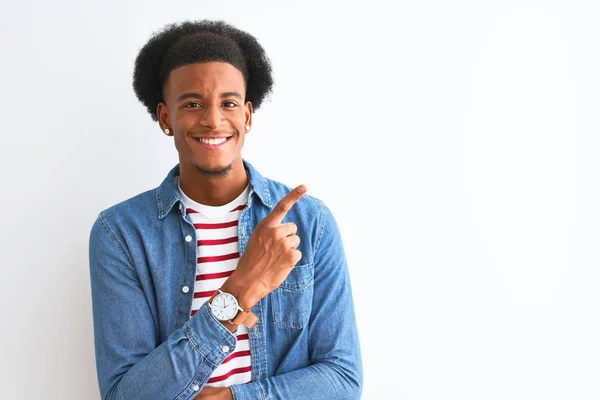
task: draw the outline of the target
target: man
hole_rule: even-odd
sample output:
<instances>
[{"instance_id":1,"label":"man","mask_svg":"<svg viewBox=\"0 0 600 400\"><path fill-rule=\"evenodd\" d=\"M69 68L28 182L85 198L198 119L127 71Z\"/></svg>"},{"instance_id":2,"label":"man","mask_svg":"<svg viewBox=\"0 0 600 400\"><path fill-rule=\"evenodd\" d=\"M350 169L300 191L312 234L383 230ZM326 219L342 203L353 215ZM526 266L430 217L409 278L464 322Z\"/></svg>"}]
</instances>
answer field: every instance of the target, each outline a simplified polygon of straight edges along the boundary
<instances>
[{"instance_id":1,"label":"man","mask_svg":"<svg viewBox=\"0 0 600 400\"><path fill-rule=\"evenodd\" d=\"M291 188L262 176L240 155L245 136L252 128L252 116L272 87L271 65L263 49L252 36L222 22L202 21L170 25L153 36L137 55L133 89L164 133L173 138L180 160L159 186L100 212L90 233L90 264L96 356L100 392L103 399L359 399L362 383L362 367L348 272L340 234L332 213L320 200L305 194L306 186Z\"/></svg>"}]
</instances>

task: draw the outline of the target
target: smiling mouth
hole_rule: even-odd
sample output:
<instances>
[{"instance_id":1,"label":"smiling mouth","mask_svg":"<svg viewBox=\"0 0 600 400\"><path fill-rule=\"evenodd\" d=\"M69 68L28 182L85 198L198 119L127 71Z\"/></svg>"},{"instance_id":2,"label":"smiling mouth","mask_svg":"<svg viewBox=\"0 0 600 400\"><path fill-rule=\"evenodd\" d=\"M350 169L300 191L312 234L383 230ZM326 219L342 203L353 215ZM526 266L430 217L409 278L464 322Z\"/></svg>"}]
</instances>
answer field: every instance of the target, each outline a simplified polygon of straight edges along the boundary
<instances>
[{"instance_id":1,"label":"smiling mouth","mask_svg":"<svg viewBox=\"0 0 600 400\"><path fill-rule=\"evenodd\" d=\"M231 136L229 137L210 138L202 137L192 137L193 140L205 146L210 148L212 147L216 147L220 146L228 141L233 137Z\"/></svg>"}]
</instances>

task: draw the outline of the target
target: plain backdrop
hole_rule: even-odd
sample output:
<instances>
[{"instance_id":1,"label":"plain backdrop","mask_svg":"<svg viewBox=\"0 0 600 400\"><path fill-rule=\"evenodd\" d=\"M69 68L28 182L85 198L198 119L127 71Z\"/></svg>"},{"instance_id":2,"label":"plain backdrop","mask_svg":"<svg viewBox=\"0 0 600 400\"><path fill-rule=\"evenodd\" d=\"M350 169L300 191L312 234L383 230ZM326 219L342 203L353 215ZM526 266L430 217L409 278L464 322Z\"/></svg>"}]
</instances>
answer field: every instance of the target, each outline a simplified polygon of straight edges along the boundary
<instances>
[{"instance_id":1,"label":"plain backdrop","mask_svg":"<svg viewBox=\"0 0 600 400\"><path fill-rule=\"evenodd\" d=\"M0 10L0 110L1 222L0 263L1 348L0 399L98 399L94 358L88 256L89 230L100 210L158 185L178 160L172 139L164 135L136 99L131 86L134 56L152 33L168 23L188 19L222 19L257 36L272 60L276 83L273 96L256 114L243 154L262 174L292 186L303 183L332 209L342 232L352 280L364 365L363 399L462 400L600 399L600 350L600 173L600 55L600 10L594 1L332 1L22 1L3 1Z\"/></svg>"}]
</instances>

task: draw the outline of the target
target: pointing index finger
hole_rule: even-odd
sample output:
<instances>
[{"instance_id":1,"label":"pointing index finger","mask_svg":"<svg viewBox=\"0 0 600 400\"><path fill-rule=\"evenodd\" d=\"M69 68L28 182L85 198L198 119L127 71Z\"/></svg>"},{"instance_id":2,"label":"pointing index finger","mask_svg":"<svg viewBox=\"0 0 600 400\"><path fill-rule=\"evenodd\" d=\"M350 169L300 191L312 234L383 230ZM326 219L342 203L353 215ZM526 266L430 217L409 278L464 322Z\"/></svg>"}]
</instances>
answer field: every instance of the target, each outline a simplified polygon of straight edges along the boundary
<instances>
[{"instance_id":1,"label":"pointing index finger","mask_svg":"<svg viewBox=\"0 0 600 400\"><path fill-rule=\"evenodd\" d=\"M270 224L280 224L287 213L296 202L305 194L307 190L306 186L302 184L298 186L292 190L280 200L270 213L262 220Z\"/></svg>"}]
</instances>

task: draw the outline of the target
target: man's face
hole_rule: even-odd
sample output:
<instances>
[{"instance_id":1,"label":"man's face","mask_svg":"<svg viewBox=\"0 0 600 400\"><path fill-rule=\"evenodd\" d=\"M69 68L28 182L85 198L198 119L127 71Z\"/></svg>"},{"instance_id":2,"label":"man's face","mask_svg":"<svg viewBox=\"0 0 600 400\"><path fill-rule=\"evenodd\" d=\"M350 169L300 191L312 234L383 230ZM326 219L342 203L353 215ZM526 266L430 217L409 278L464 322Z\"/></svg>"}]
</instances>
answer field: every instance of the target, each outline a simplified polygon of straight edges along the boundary
<instances>
[{"instance_id":1,"label":"man's face","mask_svg":"<svg viewBox=\"0 0 600 400\"><path fill-rule=\"evenodd\" d=\"M205 174L223 175L235 161L241 163L241 150L243 146L246 127L251 121L252 107L250 102L244 102L245 94L245 83L242 73L230 64L223 62L206 62L186 65L172 70L163 89L164 103L159 104L157 111L162 128L169 128L173 135L182 168L192 167Z\"/></svg>"}]
</instances>

